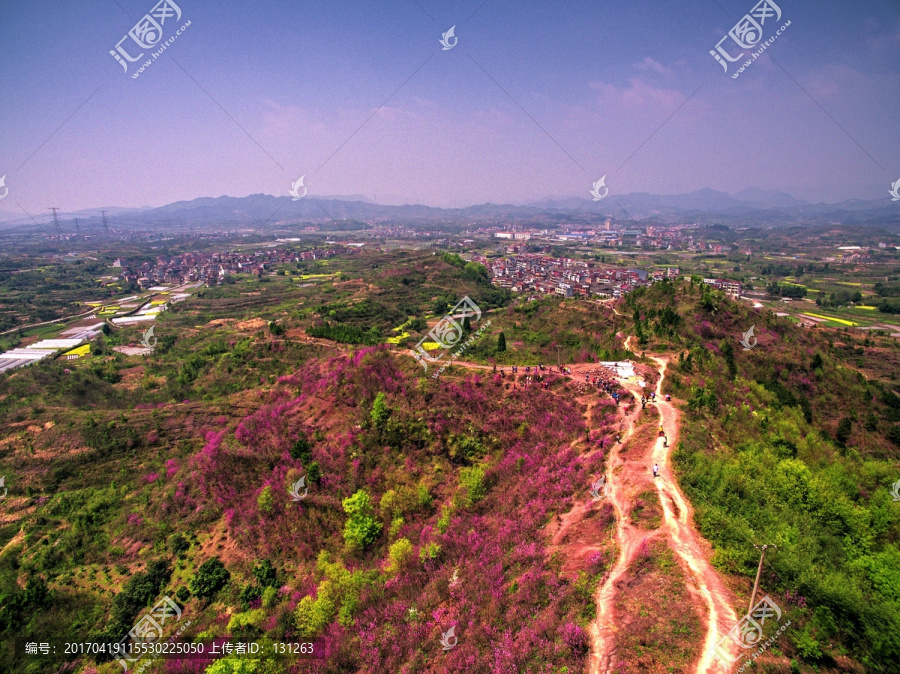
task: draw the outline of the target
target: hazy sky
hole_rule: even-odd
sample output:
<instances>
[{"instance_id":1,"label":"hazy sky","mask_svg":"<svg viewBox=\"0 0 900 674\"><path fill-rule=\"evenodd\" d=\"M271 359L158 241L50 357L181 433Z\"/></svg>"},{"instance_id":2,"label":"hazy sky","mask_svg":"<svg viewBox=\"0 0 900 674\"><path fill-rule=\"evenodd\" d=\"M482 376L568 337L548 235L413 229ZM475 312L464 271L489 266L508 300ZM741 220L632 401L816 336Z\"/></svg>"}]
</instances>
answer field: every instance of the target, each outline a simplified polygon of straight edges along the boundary
<instances>
[{"instance_id":1,"label":"hazy sky","mask_svg":"<svg viewBox=\"0 0 900 674\"><path fill-rule=\"evenodd\" d=\"M898 0L849 1L777 0L783 16L763 24L763 41L789 20L792 24L735 80L731 76L755 48L725 73L709 52L754 5L753 0L658 0L653 2L462 0L307 0L254 2L177 0L183 16L164 20L163 42L189 20L190 24L136 80L131 77L158 46L142 50L129 37L122 45L128 55L146 54L125 72L109 52L154 5L153 0L86 0L78 2L0 2L0 170L10 191L0 210L45 216L47 207L153 206L204 196L287 195L292 182L304 174L310 195L363 194L380 202L458 206L489 201L520 203L552 196L589 196L590 184L606 173L610 192L682 193L706 187L732 192L755 186L817 201L886 197L891 182L900 178L900 8ZM454 25L458 44L443 51L440 35ZM732 56L741 53L730 38L722 45Z\"/></svg>"}]
</instances>

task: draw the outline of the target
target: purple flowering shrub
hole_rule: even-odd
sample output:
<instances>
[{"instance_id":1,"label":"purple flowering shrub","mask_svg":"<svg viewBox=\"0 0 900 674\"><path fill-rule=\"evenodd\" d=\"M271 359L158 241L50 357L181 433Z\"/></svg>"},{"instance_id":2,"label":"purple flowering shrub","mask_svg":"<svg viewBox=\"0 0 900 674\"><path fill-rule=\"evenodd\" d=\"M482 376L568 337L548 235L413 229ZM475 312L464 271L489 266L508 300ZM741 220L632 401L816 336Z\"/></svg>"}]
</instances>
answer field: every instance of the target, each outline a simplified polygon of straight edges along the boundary
<instances>
[{"instance_id":1,"label":"purple flowering shrub","mask_svg":"<svg viewBox=\"0 0 900 674\"><path fill-rule=\"evenodd\" d=\"M616 406L606 405L593 411L594 432L588 437L582 412L569 394L535 388L507 390L496 386L492 377L472 373L461 378L417 379L383 348L369 348L349 356L309 362L262 394L262 404L233 427L207 432L204 446L187 460L166 464L166 496L161 507L188 517L219 517L244 559L268 558L290 573L264 630L274 639L297 634L296 608L303 599L305 625L314 624L330 655L315 671L394 671L398 672L583 670L587 646L582 597L547 554L544 526L570 509L603 465L601 442L609 440ZM363 549L346 547L343 535L346 518L341 501L361 490L367 493L383 526L376 541ZM315 560L324 550L330 557L351 581L328 580ZM386 564L392 544L401 539L408 541L391 549L405 551L403 564ZM572 445L587 438L592 455L582 463ZM454 626L455 647L442 651L441 634ZM607 565L602 555L586 560L592 575ZM377 394L383 393L388 412L370 414Z\"/></svg>"}]
</instances>

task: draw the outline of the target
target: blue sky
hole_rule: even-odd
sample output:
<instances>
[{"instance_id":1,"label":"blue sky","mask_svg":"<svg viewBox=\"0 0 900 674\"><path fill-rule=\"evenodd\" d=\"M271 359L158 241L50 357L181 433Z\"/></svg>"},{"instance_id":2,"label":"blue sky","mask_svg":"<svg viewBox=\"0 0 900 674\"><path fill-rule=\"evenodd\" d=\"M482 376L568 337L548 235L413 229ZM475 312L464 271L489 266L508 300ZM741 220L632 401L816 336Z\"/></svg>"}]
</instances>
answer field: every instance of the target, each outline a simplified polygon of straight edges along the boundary
<instances>
[{"instance_id":1,"label":"blue sky","mask_svg":"<svg viewBox=\"0 0 900 674\"><path fill-rule=\"evenodd\" d=\"M755 3L742 0L666 0L650 3L393 0L381 3L345 0L246 3L177 0L183 15L164 24L164 41L189 19L192 24L135 80L107 53L155 3L142 0L93 0L79 3L0 3L0 170L10 191L0 210L46 214L50 204L68 210L92 207L157 205L204 196L288 193L291 183L303 174L311 195L363 194L384 203L419 202L439 206L528 201L556 196L587 196L592 182L605 175L611 192L681 193L707 187L732 192L752 187L783 191L812 201L886 197L890 184L900 176L900 4L893 0L850 3L777 0L783 16L764 25L764 40L788 19L792 23L737 80L724 73L708 52ZM441 50L440 35L454 24L459 41L452 50Z\"/></svg>"}]
</instances>

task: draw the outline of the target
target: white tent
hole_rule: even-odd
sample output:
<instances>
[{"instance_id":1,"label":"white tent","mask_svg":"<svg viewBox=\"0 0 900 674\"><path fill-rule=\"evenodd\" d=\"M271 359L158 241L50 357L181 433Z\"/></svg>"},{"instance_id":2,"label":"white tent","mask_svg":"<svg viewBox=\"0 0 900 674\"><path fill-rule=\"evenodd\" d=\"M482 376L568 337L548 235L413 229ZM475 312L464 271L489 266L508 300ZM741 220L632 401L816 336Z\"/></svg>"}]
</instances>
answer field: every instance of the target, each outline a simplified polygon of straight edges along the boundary
<instances>
[{"instance_id":1,"label":"white tent","mask_svg":"<svg viewBox=\"0 0 900 674\"><path fill-rule=\"evenodd\" d=\"M614 362L601 362L602 365L615 371L617 376L624 379L632 378L636 376L633 364L629 361L618 361Z\"/></svg>"}]
</instances>

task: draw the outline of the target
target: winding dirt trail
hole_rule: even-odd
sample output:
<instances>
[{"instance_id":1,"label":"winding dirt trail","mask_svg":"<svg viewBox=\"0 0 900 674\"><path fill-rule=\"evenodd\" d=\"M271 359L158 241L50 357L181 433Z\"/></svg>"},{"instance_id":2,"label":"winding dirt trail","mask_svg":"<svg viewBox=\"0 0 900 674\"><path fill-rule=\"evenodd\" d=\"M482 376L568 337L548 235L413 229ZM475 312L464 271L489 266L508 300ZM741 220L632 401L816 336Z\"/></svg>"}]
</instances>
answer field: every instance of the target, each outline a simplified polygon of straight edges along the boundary
<instances>
[{"instance_id":1,"label":"winding dirt trail","mask_svg":"<svg viewBox=\"0 0 900 674\"><path fill-rule=\"evenodd\" d=\"M636 404L632 413L625 418L621 426L622 442L614 445L607 462L606 480L607 484L607 497L614 510L617 524L616 531L616 541L619 555L610 572L594 593L594 597L597 608L596 618L590 625L591 646L588 669L591 674L597 674L610 670L616 647L616 624L613 607L617 584L624 576L637 551L637 547L644 538L634 525L630 523L627 515L630 499L626 491L628 487L626 463L631 463L622 457L622 450L631 440L634 433L635 421L641 410Z\"/></svg>"},{"instance_id":2,"label":"winding dirt trail","mask_svg":"<svg viewBox=\"0 0 900 674\"><path fill-rule=\"evenodd\" d=\"M681 491L670 468L670 456L672 448L677 445L680 429L680 411L663 398L662 386L669 361L669 357L652 357L659 366L660 378L656 387L657 406L660 419L668 442L664 443L663 438L657 438L651 450L651 460L659 465L659 478L654 480L664 514L663 527L669 539L669 545L678 556L693 582L695 591L700 597L706 612L705 620L706 634L699 660L695 672L703 674L720 671L720 666L715 658L718 642L738 620L732 606L733 597L709 561L711 553L710 545L700 537L693 524L693 509ZM731 655L737 656L737 646L730 640Z\"/></svg>"},{"instance_id":3,"label":"winding dirt trail","mask_svg":"<svg viewBox=\"0 0 900 674\"><path fill-rule=\"evenodd\" d=\"M607 674L613 671L617 653L616 636L620 622L615 613L615 601L621 584L628 581L628 571L635 560L642 542L650 543L661 536L675 554L688 582L689 589L705 630L705 636L694 672L701 674L721 671L715 656L718 642L737 621L732 605L732 597L709 562L711 548L693 528L693 510L678 486L670 466L670 452L677 444L680 428L680 413L672 404L664 400L662 389L669 357L653 357L658 366L659 378L655 387L657 402L647 404L656 406L665 437L654 436L651 441L634 440L635 422L642 409L637 405L621 422L622 443L613 445L607 464L607 497L613 507L617 520L616 539L620 556L595 593L597 615L590 628L591 646L588 667L589 674ZM659 529L648 530L635 525L630 516L637 494L652 488L656 489L663 511L663 522ZM645 390L635 383L621 382L637 402ZM572 377L579 377L593 365L572 365ZM652 465L659 464L659 478L652 478ZM630 349L633 335L624 343Z\"/></svg>"},{"instance_id":4,"label":"winding dirt trail","mask_svg":"<svg viewBox=\"0 0 900 674\"><path fill-rule=\"evenodd\" d=\"M620 587L629 580L628 571L638 554L641 544L662 538L674 553L684 574L691 597L705 634L693 672L697 674L722 673L722 665L715 659L718 642L737 622L732 595L710 563L711 547L697 532L693 523L693 509L678 486L670 464L671 452L678 442L680 430L680 411L671 403L664 400L662 389L670 359L666 356L653 356L659 377L655 387L656 407L665 436L654 436L648 441L645 434L635 439L636 423L642 409L637 403L646 390L633 382L620 382L633 398L631 410L620 417L621 443L613 443L607 462L605 494L615 513L618 558L595 592L596 616L589 629L591 646L588 661L588 673L593 674L612 674L617 653L617 632L622 621L616 615L615 606ZM655 489L663 511L662 525L654 530L640 528L630 516L639 493ZM565 548L566 534L583 520L592 504L579 500L570 511L562 515L549 543L551 549ZM597 365L593 363L571 364L570 378L578 382ZM462 367L485 370L491 367L464 361L455 361ZM731 640L727 640L729 655L737 657L738 646ZM634 338L633 334L625 340L624 347L632 351ZM654 463L659 465L659 476L654 479L651 470ZM586 418L589 429L591 405L589 401ZM591 396L579 396L578 400L585 403Z\"/></svg>"}]
</instances>

